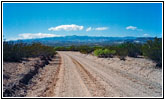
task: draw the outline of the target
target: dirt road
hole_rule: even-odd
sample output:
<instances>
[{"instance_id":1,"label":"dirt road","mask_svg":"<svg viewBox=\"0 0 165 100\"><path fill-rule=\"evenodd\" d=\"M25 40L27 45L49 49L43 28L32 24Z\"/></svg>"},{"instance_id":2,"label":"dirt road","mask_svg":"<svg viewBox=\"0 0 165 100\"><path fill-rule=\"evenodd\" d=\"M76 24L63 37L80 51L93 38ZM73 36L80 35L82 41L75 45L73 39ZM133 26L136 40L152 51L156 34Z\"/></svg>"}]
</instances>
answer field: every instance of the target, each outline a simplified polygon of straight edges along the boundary
<instances>
[{"instance_id":1,"label":"dirt road","mask_svg":"<svg viewBox=\"0 0 165 100\"><path fill-rule=\"evenodd\" d=\"M158 82L153 81L135 74L129 73L125 71L118 69L113 68L115 67L109 67L108 65L96 62L96 61L82 57L79 56L74 53L66 52L58 52L62 59L60 69L58 76L58 80L56 85L54 89L54 95L52 96L61 97L91 97L95 96L96 97L158 97L162 95L162 87L160 83Z\"/></svg>"},{"instance_id":2,"label":"dirt road","mask_svg":"<svg viewBox=\"0 0 165 100\"><path fill-rule=\"evenodd\" d=\"M31 82L32 84L28 85L27 97L162 97L162 84L161 73L162 73L161 69L155 69L154 66L155 66L153 62L147 59L141 58L127 58L126 61L122 61L116 57L117 58L104 59L106 58L98 58L94 56L90 55L85 55L78 52L58 52L58 55L47 65L39 71L39 74L34 77Z\"/></svg>"}]
</instances>

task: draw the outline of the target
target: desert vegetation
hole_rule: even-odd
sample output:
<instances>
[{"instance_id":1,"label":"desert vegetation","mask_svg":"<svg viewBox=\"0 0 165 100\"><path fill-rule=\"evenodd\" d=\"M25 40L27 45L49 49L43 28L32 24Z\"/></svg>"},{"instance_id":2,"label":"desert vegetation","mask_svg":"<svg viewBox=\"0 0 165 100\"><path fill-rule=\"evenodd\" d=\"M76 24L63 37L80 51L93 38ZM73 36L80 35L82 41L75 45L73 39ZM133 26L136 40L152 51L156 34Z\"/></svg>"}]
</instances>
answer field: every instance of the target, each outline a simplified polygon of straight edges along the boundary
<instances>
[{"instance_id":1,"label":"desert vegetation","mask_svg":"<svg viewBox=\"0 0 165 100\"><path fill-rule=\"evenodd\" d=\"M106 49L96 49L94 52L94 54L95 56L107 58L108 57L113 57L114 54L115 56L116 50Z\"/></svg>"},{"instance_id":2,"label":"desert vegetation","mask_svg":"<svg viewBox=\"0 0 165 100\"><path fill-rule=\"evenodd\" d=\"M162 66L162 43L161 39L155 38L155 40L154 41L148 40L150 41L146 41L148 42L142 46L142 52L144 56L153 60L157 63L157 66Z\"/></svg>"},{"instance_id":3,"label":"desert vegetation","mask_svg":"<svg viewBox=\"0 0 165 100\"><path fill-rule=\"evenodd\" d=\"M54 48L52 47L47 46L43 45L40 43L36 43L28 44L20 42L16 43L12 42L8 42L4 41L3 44L3 60L6 61L13 62L17 62L23 59L24 58L33 57L37 57L41 56L46 57L48 58L53 56L55 53Z\"/></svg>"},{"instance_id":4,"label":"desert vegetation","mask_svg":"<svg viewBox=\"0 0 165 100\"><path fill-rule=\"evenodd\" d=\"M98 57L107 58L112 58L114 56L118 56L121 60L125 60L126 55L127 56L136 58L140 56L143 56L152 60L157 63L157 66L161 67L162 65L162 40L159 38L155 38L154 40L150 40L143 44L142 44L127 42L120 44L116 45L104 46L87 46L85 45L81 46L77 46L61 47L55 47L54 49L58 51L79 51L84 54L92 54Z\"/></svg>"}]
</instances>

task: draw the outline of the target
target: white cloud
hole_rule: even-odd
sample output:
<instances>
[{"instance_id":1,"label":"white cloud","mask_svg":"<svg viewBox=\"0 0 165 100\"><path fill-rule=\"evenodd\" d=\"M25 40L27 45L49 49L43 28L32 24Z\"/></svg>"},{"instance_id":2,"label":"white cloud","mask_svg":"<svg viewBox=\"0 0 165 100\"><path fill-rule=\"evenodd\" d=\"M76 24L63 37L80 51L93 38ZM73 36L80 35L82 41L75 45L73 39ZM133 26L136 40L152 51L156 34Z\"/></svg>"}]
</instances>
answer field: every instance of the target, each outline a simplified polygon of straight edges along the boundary
<instances>
[{"instance_id":1,"label":"white cloud","mask_svg":"<svg viewBox=\"0 0 165 100\"><path fill-rule=\"evenodd\" d=\"M24 34L19 34L19 38L17 39L31 39L38 38L51 37L59 37L60 35L51 34L43 33L22 33Z\"/></svg>"},{"instance_id":2,"label":"white cloud","mask_svg":"<svg viewBox=\"0 0 165 100\"><path fill-rule=\"evenodd\" d=\"M69 31L74 31L81 30L85 27L73 24L70 25L62 25L54 27L49 28L48 30L51 31L58 31L62 30Z\"/></svg>"},{"instance_id":3,"label":"white cloud","mask_svg":"<svg viewBox=\"0 0 165 100\"><path fill-rule=\"evenodd\" d=\"M92 30L91 26L90 28L89 26L86 30L87 32Z\"/></svg>"},{"instance_id":4,"label":"white cloud","mask_svg":"<svg viewBox=\"0 0 165 100\"><path fill-rule=\"evenodd\" d=\"M128 30L130 29L131 30L136 30L138 28L134 26L129 26L125 28Z\"/></svg>"},{"instance_id":5,"label":"white cloud","mask_svg":"<svg viewBox=\"0 0 165 100\"><path fill-rule=\"evenodd\" d=\"M143 34L143 36L147 37L148 36L150 35L148 34Z\"/></svg>"},{"instance_id":6,"label":"white cloud","mask_svg":"<svg viewBox=\"0 0 165 100\"><path fill-rule=\"evenodd\" d=\"M93 30L100 31L107 30L109 28L107 27L99 27L95 28L89 27L86 29L87 32Z\"/></svg>"},{"instance_id":7,"label":"white cloud","mask_svg":"<svg viewBox=\"0 0 165 100\"><path fill-rule=\"evenodd\" d=\"M103 30L107 30L109 28L107 27L97 27L99 28L95 28L95 30L102 31Z\"/></svg>"}]
</instances>

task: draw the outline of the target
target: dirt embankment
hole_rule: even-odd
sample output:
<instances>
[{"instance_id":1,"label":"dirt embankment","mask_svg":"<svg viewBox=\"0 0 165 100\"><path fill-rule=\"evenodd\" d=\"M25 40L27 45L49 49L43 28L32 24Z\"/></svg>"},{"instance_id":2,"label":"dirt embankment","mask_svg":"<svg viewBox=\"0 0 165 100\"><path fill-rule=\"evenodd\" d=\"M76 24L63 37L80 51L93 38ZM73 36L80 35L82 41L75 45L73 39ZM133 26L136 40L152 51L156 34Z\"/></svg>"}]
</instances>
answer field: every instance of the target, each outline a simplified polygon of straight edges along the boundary
<instances>
[{"instance_id":1,"label":"dirt embankment","mask_svg":"<svg viewBox=\"0 0 165 100\"><path fill-rule=\"evenodd\" d=\"M31 81L31 83L34 83L29 85L28 86L27 95L25 96L30 97L52 97L54 94L54 90L57 84L58 79L59 80L58 76L60 75L58 75L61 68L60 67L61 63L61 59L59 55L57 53L56 57L53 58L52 61L50 61L48 65L47 65L41 70L39 70L39 73L34 77L33 78Z\"/></svg>"},{"instance_id":2,"label":"dirt embankment","mask_svg":"<svg viewBox=\"0 0 165 100\"><path fill-rule=\"evenodd\" d=\"M49 61L50 59L43 57L40 57L36 58L29 58L25 60L24 60L21 62L3 62L3 96L6 97L22 97L27 95L28 85L31 84L31 80L37 73L38 75L39 70L43 68L45 65L49 64Z\"/></svg>"}]
</instances>

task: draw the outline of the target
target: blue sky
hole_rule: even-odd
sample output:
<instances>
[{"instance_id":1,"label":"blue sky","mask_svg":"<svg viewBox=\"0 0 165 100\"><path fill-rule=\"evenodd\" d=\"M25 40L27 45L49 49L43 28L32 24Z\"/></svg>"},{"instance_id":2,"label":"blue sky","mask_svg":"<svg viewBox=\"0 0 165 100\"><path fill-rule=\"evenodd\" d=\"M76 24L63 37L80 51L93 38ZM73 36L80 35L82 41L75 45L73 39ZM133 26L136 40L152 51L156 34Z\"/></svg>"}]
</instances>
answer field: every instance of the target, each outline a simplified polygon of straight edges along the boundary
<instances>
[{"instance_id":1,"label":"blue sky","mask_svg":"<svg viewBox=\"0 0 165 100\"><path fill-rule=\"evenodd\" d=\"M128 36L135 36L139 37L146 36L161 37L162 33L162 3L3 3L3 33L4 37L8 40L17 39L40 38L45 37L62 36L71 35L78 35L99 36L115 36L119 37Z\"/></svg>"}]
</instances>

